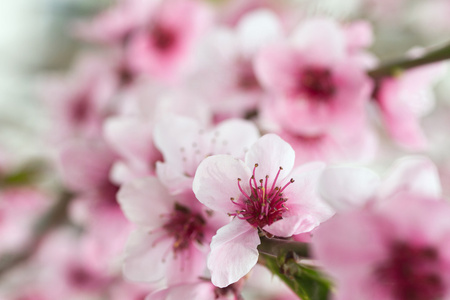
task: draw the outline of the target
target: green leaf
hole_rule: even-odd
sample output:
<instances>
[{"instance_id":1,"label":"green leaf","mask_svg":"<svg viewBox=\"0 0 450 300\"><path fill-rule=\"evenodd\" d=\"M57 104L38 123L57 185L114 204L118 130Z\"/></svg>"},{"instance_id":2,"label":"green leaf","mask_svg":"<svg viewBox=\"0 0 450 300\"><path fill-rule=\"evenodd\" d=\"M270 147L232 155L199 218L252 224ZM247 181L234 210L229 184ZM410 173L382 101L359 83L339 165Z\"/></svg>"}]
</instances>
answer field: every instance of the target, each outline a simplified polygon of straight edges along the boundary
<instances>
[{"instance_id":1,"label":"green leaf","mask_svg":"<svg viewBox=\"0 0 450 300\"><path fill-rule=\"evenodd\" d=\"M272 273L276 275L292 289L296 295L297 295L303 300L325 300L329 299L330 291L332 287L331 283L322 273L310 266L303 265L299 262L299 258L295 253L291 252L277 257L270 256L265 254L261 254L261 263L265 265Z\"/></svg>"}]
</instances>

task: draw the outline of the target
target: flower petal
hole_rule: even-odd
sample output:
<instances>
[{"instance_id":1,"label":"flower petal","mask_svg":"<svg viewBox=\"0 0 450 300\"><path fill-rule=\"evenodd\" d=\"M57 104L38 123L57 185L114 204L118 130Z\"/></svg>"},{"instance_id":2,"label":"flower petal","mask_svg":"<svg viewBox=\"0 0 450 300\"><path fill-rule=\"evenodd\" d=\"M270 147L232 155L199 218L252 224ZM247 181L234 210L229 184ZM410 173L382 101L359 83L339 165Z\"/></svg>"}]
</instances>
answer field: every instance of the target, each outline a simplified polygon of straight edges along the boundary
<instances>
[{"instance_id":1,"label":"flower petal","mask_svg":"<svg viewBox=\"0 0 450 300\"><path fill-rule=\"evenodd\" d=\"M154 140L156 147L160 150L163 155L165 162L169 162L177 165L184 166L182 158L186 155L184 152L189 151L193 144L198 141L199 132L201 131L201 125L193 119L185 117L172 115L172 116L163 118L155 124L154 133Z\"/></svg>"},{"instance_id":2,"label":"flower petal","mask_svg":"<svg viewBox=\"0 0 450 300\"><path fill-rule=\"evenodd\" d=\"M289 209L287 216L291 216L295 213L297 214L308 215L315 219L314 223L322 222L331 217L334 213L333 209L325 202L321 198L318 192L319 179L325 168L325 163L321 162L310 162L294 169L294 170L290 175L295 181L288 187L286 189L284 193L288 199L285 206Z\"/></svg>"},{"instance_id":3,"label":"flower petal","mask_svg":"<svg viewBox=\"0 0 450 300\"><path fill-rule=\"evenodd\" d=\"M158 151L153 147L152 138L152 129L149 123L132 117L116 117L108 119L105 123L104 130L105 138L115 151L128 160L145 164L151 155L152 151Z\"/></svg>"},{"instance_id":4,"label":"flower petal","mask_svg":"<svg viewBox=\"0 0 450 300\"><path fill-rule=\"evenodd\" d=\"M376 190L380 184L380 180L378 175L370 170L365 168L349 167L335 167L324 170L321 176L319 184L319 192L323 199L337 211L343 211L362 206L374 196Z\"/></svg>"},{"instance_id":5,"label":"flower petal","mask_svg":"<svg viewBox=\"0 0 450 300\"><path fill-rule=\"evenodd\" d=\"M150 230L158 227L162 225L161 215L170 212L173 208L175 201L173 197L169 195L167 189L161 184L157 178L149 177L129 182L123 185L118 192L117 198L126 217L135 224L142 226Z\"/></svg>"},{"instance_id":6,"label":"flower petal","mask_svg":"<svg viewBox=\"0 0 450 300\"><path fill-rule=\"evenodd\" d=\"M260 243L260 239L257 230L251 226L248 222L235 218L231 223L219 229L217 233L213 238L211 244L211 252L208 258L207 265L211 272L211 280L214 285L223 288L237 281L248 273L256 264L259 256L257 247Z\"/></svg>"},{"instance_id":7,"label":"flower petal","mask_svg":"<svg viewBox=\"0 0 450 300\"><path fill-rule=\"evenodd\" d=\"M299 215L295 215L281 219L269 226L265 226L263 229L268 232L276 236L283 237L290 237L294 235L309 232L319 225L318 220L312 216L307 214L303 214Z\"/></svg>"},{"instance_id":8,"label":"flower petal","mask_svg":"<svg viewBox=\"0 0 450 300\"><path fill-rule=\"evenodd\" d=\"M258 129L253 122L247 121L240 119L232 119L220 123L211 133L211 135L218 135L214 138L222 143L219 145L215 145L214 154L229 154L236 158L243 160L246 153L253 144L257 141L260 136Z\"/></svg>"},{"instance_id":9,"label":"flower petal","mask_svg":"<svg viewBox=\"0 0 450 300\"><path fill-rule=\"evenodd\" d=\"M379 198L382 199L392 196L397 193L402 192L409 192L413 194L427 196L434 198L438 198L443 194L437 169L433 162L426 157L418 156L409 156L396 161L380 187Z\"/></svg>"},{"instance_id":10,"label":"flower petal","mask_svg":"<svg viewBox=\"0 0 450 300\"><path fill-rule=\"evenodd\" d=\"M205 205L213 210L227 213L235 211L237 208L229 198L233 197L237 200L241 194L238 185L238 178L245 180L251 176L250 172L243 162L228 155L216 155L214 156L208 157L201 162L197 169L193 183L193 190L198 200Z\"/></svg>"},{"instance_id":11,"label":"flower petal","mask_svg":"<svg viewBox=\"0 0 450 300\"><path fill-rule=\"evenodd\" d=\"M267 174L269 177L269 181L274 180L280 167L284 168L280 173L279 181L286 177L291 171L294 165L295 157L295 153L291 146L277 135L275 134L266 134L255 143L246 154L245 163L252 170L257 163L258 165L255 171L256 180L263 179Z\"/></svg>"},{"instance_id":12,"label":"flower petal","mask_svg":"<svg viewBox=\"0 0 450 300\"><path fill-rule=\"evenodd\" d=\"M141 229L132 232L127 243L125 251L125 257L123 267L123 272L126 278L133 281L146 281L153 282L164 278L166 274L167 262L164 258L164 256L171 246L172 240L164 237L165 232L161 232L150 234L146 231Z\"/></svg>"},{"instance_id":13,"label":"flower petal","mask_svg":"<svg viewBox=\"0 0 450 300\"><path fill-rule=\"evenodd\" d=\"M242 47L245 54L252 55L261 47L274 40L282 36L282 28L280 22L275 14L271 11L267 9L260 9L244 16L237 26L237 32L240 44Z\"/></svg>"}]
</instances>

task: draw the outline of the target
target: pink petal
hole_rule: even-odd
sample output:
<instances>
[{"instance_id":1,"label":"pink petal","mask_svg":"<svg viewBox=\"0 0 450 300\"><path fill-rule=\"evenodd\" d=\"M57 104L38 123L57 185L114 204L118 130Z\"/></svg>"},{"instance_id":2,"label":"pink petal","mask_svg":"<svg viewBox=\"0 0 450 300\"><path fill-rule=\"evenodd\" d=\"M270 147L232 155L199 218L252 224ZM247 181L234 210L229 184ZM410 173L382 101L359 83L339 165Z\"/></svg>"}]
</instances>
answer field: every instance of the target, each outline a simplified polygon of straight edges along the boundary
<instances>
[{"instance_id":1,"label":"pink petal","mask_svg":"<svg viewBox=\"0 0 450 300\"><path fill-rule=\"evenodd\" d=\"M112 167L110 171L110 175L109 177L111 181L119 185L123 184L123 183L138 179L143 177L150 176L148 169L145 168L145 165L133 166L123 161L116 161Z\"/></svg>"},{"instance_id":2,"label":"pink petal","mask_svg":"<svg viewBox=\"0 0 450 300\"><path fill-rule=\"evenodd\" d=\"M214 288L210 282L205 282L185 284L180 285L172 286L166 289L155 292L149 295L145 300L157 300L184 299L207 300L216 299L214 292Z\"/></svg>"},{"instance_id":3,"label":"pink petal","mask_svg":"<svg viewBox=\"0 0 450 300\"><path fill-rule=\"evenodd\" d=\"M199 135L202 129L199 123L193 119L185 117L171 115L173 116L166 117L162 119L155 125L154 132L154 140L156 147L160 150L163 155L165 162L169 162L180 166L184 165L183 159L191 149L194 143L198 143Z\"/></svg>"},{"instance_id":4,"label":"pink petal","mask_svg":"<svg viewBox=\"0 0 450 300\"><path fill-rule=\"evenodd\" d=\"M188 190L192 188L192 184L193 178L187 176L183 174L183 169L180 170L178 165L170 164L172 163L167 163L157 162L156 169L157 176L166 187L171 194L178 194L184 191Z\"/></svg>"},{"instance_id":5,"label":"pink petal","mask_svg":"<svg viewBox=\"0 0 450 300\"><path fill-rule=\"evenodd\" d=\"M258 139L260 136L258 128L251 122L240 119L231 119L221 123L213 130L212 135L217 136L214 138L221 140L222 145L217 145L213 154L229 154L236 158L243 159L245 154ZM222 147L224 151L220 151Z\"/></svg>"},{"instance_id":6,"label":"pink petal","mask_svg":"<svg viewBox=\"0 0 450 300\"><path fill-rule=\"evenodd\" d=\"M152 129L148 123L132 117L115 117L107 120L104 127L104 133L105 137L108 142L118 154L130 161L145 164L149 158L153 149L152 144Z\"/></svg>"},{"instance_id":7,"label":"pink petal","mask_svg":"<svg viewBox=\"0 0 450 300\"><path fill-rule=\"evenodd\" d=\"M343 58L345 54L345 38L344 33L340 28L336 22L329 19L318 19L309 20L303 23L296 29L292 35L292 41L297 49L301 49L303 58L310 63L316 65L331 65Z\"/></svg>"},{"instance_id":8,"label":"pink petal","mask_svg":"<svg viewBox=\"0 0 450 300\"><path fill-rule=\"evenodd\" d=\"M375 263L383 260L386 255L388 250L383 233L384 228L373 215L363 210L357 210L341 215L337 215L322 224L313 232L312 239L312 249L314 255L330 273L339 277L348 274L354 274L369 268Z\"/></svg>"},{"instance_id":9,"label":"pink petal","mask_svg":"<svg viewBox=\"0 0 450 300\"><path fill-rule=\"evenodd\" d=\"M281 44L277 44L275 45L271 45L261 50L255 59L255 71L256 75L263 86L270 91L279 95L283 95L292 91L296 87L297 83L296 77L298 70L298 66L293 62L296 62L299 54L289 46Z\"/></svg>"},{"instance_id":10,"label":"pink petal","mask_svg":"<svg viewBox=\"0 0 450 300\"><path fill-rule=\"evenodd\" d=\"M211 252L208 258L207 264L211 272L211 279L213 284L222 288L227 286L237 281L248 273L256 264L259 256L257 247L260 243L260 239L257 230L251 226L248 222L235 218L231 223L219 229L217 233L213 238L211 244Z\"/></svg>"},{"instance_id":11,"label":"pink petal","mask_svg":"<svg viewBox=\"0 0 450 300\"><path fill-rule=\"evenodd\" d=\"M117 198L125 215L129 220L138 225L143 226L150 230L161 226L163 221L161 215L166 214L172 211L175 200L172 196L169 195L167 190L160 182L157 178L148 177L125 183L120 189L118 193Z\"/></svg>"},{"instance_id":12,"label":"pink petal","mask_svg":"<svg viewBox=\"0 0 450 300\"><path fill-rule=\"evenodd\" d=\"M169 261L167 279L170 284L174 284L190 282L196 281L199 277L203 275L206 270L206 261L207 255L201 251L194 245L192 244L189 248L179 252L170 262ZM173 256L173 253L168 254Z\"/></svg>"},{"instance_id":13,"label":"pink petal","mask_svg":"<svg viewBox=\"0 0 450 300\"><path fill-rule=\"evenodd\" d=\"M257 141L246 154L245 163L252 171L256 164L258 164L256 171L256 180L264 178L267 174L269 177L269 181L274 180L280 167L284 168L280 173L278 180L282 180L288 176L294 165L295 159L295 153L291 146L277 135L273 134L266 134Z\"/></svg>"},{"instance_id":14,"label":"pink petal","mask_svg":"<svg viewBox=\"0 0 450 300\"><path fill-rule=\"evenodd\" d=\"M366 203L374 196L380 182L379 176L375 173L368 169L353 167L334 167L327 169L322 173L319 184L319 192L323 199L337 211L343 211L363 206Z\"/></svg>"},{"instance_id":15,"label":"pink petal","mask_svg":"<svg viewBox=\"0 0 450 300\"><path fill-rule=\"evenodd\" d=\"M85 191L91 189L101 186L108 182L109 170L115 158L115 156L106 144L101 140L97 141L83 140L77 141L66 142L60 150L60 162L66 184L72 189Z\"/></svg>"},{"instance_id":16,"label":"pink petal","mask_svg":"<svg viewBox=\"0 0 450 300\"><path fill-rule=\"evenodd\" d=\"M201 162L196 172L193 183L193 190L198 200L205 205L213 210L226 213L235 211L237 209L235 204L231 202L230 198L238 199L242 194L238 186L238 178L242 178L243 181L247 180L251 176L250 172L243 162L228 155L217 155L208 157Z\"/></svg>"},{"instance_id":17,"label":"pink petal","mask_svg":"<svg viewBox=\"0 0 450 300\"><path fill-rule=\"evenodd\" d=\"M130 236L125 249L125 257L123 267L124 276L128 279L134 281L146 281L153 282L164 278L166 274L167 262L164 258L166 255L170 260L173 254L169 252L173 242L172 239L164 237L165 232L150 234L145 230L135 230Z\"/></svg>"},{"instance_id":18,"label":"pink petal","mask_svg":"<svg viewBox=\"0 0 450 300\"><path fill-rule=\"evenodd\" d=\"M400 192L409 192L416 195L429 196L427 197L438 198L442 195L442 191L438 171L436 167L432 161L425 157L419 156L409 156L396 161L380 187L379 196L380 199L386 198Z\"/></svg>"},{"instance_id":19,"label":"pink petal","mask_svg":"<svg viewBox=\"0 0 450 300\"><path fill-rule=\"evenodd\" d=\"M309 232L319 225L319 221L314 217L305 213L306 214L296 215L290 216L277 221L270 226L266 226L262 229L276 236L283 237L290 237L294 235Z\"/></svg>"},{"instance_id":20,"label":"pink petal","mask_svg":"<svg viewBox=\"0 0 450 300\"><path fill-rule=\"evenodd\" d=\"M322 162L312 162L303 165L295 169L290 175L295 181L286 188L285 194L288 199L286 206L289 210L287 216L291 215L295 213L303 215L308 215L314 219L313 223L317 225L331 217L334 213L333 209L325 202L323 201L318 192L319 179L325 168L325 164Z\"/></svg>"}]
</instances>

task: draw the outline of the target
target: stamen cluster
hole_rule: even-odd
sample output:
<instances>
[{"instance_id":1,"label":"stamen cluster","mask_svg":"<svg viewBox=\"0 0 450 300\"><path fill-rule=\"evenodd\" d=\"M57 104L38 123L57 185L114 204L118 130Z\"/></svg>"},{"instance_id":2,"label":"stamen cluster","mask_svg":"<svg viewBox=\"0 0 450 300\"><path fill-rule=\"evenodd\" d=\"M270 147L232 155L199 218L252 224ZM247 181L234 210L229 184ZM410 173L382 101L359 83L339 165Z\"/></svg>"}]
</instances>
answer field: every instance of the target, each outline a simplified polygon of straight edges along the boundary
<instances>
[{"instance_id":1,"label":"stamen cluster","mask_svg":"<svg viewBox=\"0 0 450 300\"><path fill-rule=\"evenodd\" d=\"M335 93L336 89L335 84L333 81L332 75L329 69L313 67L309 67L303 71L300 77L299 87L300 93L304 93L309 98L317 100L327 100L332 97Z\"/></svg>"},{"instance_id":2,"label":"stamen cluster","mask_svg":"<svg viewBox=\"0 0 450 300\"><path fill-rule=\"evenodd\" d=\"M204 228L206 223L204 219L201 215L192 213L190 209L186 207L179 204L175 204L175 208L173 212L169 215L169 221L162 226L167 231L168 235L174 237L175 241L173 245L173 249L175 253L183 250L189 247L192 242L196 242L202 245L204 237Z\"/></svg>"},{"instance_id":3,"label":"stamen cluster","mask_svg":"<svg viewBox=\"0 0 450 300\"><path fill-rule=\"evenodd\" d=\"M398 300L402 300L441 299L445 293L444 283L441 278L438 272L439 257L436 249L432 247L414 247L405 243L395 243L391 248L390 258L376 269L376 273L385 287L389 288Z\"/></svg>"},{"instance_id":4,"label":"stamen cluster","mask_svg":"<svg viewBox=\"0 0 450 300\"><path fill-rule=\"evenodd\" d=\"M255 164L253 171L253 175L250 178L248 183L251 193L249 194L242 188L241 183L242 179L238 177L237 182L239 189L242 194L241 199L237 201L232 197L230 199L238 208L235 213L230 213L229 216L235 216L248 222L253 226L261 229L267 225L270 225L279 220L282 219L283 213L288 210L284 204L288 199L284 197L283 192L294 180L291 178L289 182L282 187L277 186L277 181L283 168L280 167L274 180L269 189L269 177L267 174L264 179L260 179L258 185L255 174L255 171L259 164Z\"/></svg>"}]
</instances>

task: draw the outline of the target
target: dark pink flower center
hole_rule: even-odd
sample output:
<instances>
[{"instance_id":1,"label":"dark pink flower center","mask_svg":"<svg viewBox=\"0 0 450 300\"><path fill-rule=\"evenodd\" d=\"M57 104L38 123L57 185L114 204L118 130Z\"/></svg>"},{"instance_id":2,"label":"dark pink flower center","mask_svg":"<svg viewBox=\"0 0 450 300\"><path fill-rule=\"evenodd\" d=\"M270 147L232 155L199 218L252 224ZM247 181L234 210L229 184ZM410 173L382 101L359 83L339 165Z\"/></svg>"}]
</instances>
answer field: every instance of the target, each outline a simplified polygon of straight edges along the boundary
<instances>
[{"instance_id":1,"label":"dark pink flower center","mask_svg":"<svg viewBox=\"0 0 450 300\"><path fill-rule=\"evenodd\" d=\"M237 87L245 91L252 91L257 90L261 88L259 82L253 69L252 63L244 61L240 61L239 66L237 78Z\"/></svg>"},{"instance_id":2,"label":"dark pink flower center","mask_svg":"<svg viewBox=\"0 0 450 300\"><path fill-rule=\"evenodd\" d=\"M445 288L444 283L439 274L439 256L437 250L431 247L417 247L409 245L405 243L395 243L390 250L390 257L375 270L377 277L387 289L388 288L395 298L399 300L433 300L442 299L445 293Z\"/></svg>"},{"instance_id":3,"label":"dark pink flower center","mask_svg":"<svg viewBox=\"0 0 450 300\"><path fill-rule=\"evenodd\" d=\"M233 198L230 199L238 208L235 213L231 213L230 215L248 221L253 226L262 229L265 225L270 225L279 220L282 219L283 213L287 211L287 209L284 204L288 199L283 196L283 192L294 180L292 179L282 187L276 185L280 172L284 168L280 167L275 178L271 185L269 182L269 177L267 174L264 179L256 180L255 175L255 171L259 164L255 164L253 171L253 175L250 178L248 184L250 188L250 193L245 192L241 185L241 178L237 178L237 183L242 195L240 199L238 199L243 201L237 201Z\"/></svg>"},{"instance_id":4,"label":"dark pink flower center","mask_svg":"<svg viewBox=\"0 0 450 300\"><path fill-rule=\"evenodd\" d=\"M167 231L168 235L174 237L175 241L173 245L173 249L175 253L181 250L185 250L190 246L192 242L196 242L202 245L204 238L204 228L206 223L204 219L201 215L192 213L190 209L186 207L179 204L175 204L175 208L173 212L169 215L169 220L162 227Z\"/></svg>"},{"instance_id":5,"label":"dark pink flower center","mask_svg":"<svg viewBox=\"0 0 450 300\"><path fill-rule=\"evenodd\" d=\"M151 28L150 33L150 39L153 45L162 52L164 52L170 49L175 44L176 40L176 35L174 31L166 26L164 26L160 24L156 24Z\"/></svg>"},{"instance_id":6,"label":"dark pink flower center","mask_svg":"<svg viewBox=\"0 0 450 300\"><path fill-rule=\"evenodd\" d=\"M320 100L327 100L331 98L335 93L336 88L333 79L332 75L329 69L318 67L310 67L303 70L300 76L298 84L298 93L303 94L309 99Z\"/></svg>"},{"instance_id":7,"label":"dark pink flower center","mask_svg":"<svg viewBox=\"0 0 450 300\"><path fill-rule=\"evenodd\" d=\"M100 287L103 281L95 274L90 270L81 265L74 265L69 267L67 271L67 279L71 286L86 290L95 289Z\"/></svg>"},{"instance_id":8,"label":"dark pink flower center","mask_svg":"<svg viewBox=\"0 0 450 300\"><path fill-rule=\"evenodd\" d=\"M89 115L90 107L90 103L89 105L90 98L89 91L85 91L75 96L75 98L71 110L71 117L75 124L79 124L84 123L87 119Z\"/></svg>"}]
</instances>

